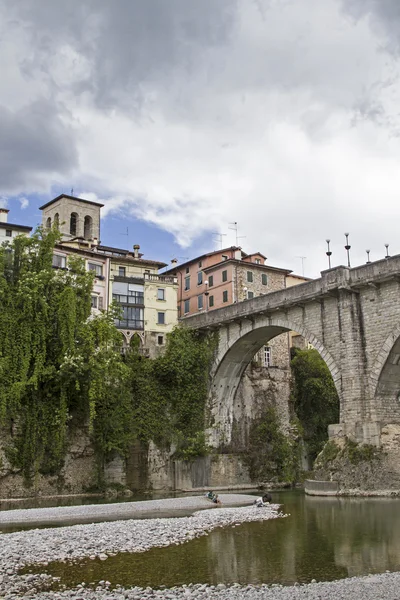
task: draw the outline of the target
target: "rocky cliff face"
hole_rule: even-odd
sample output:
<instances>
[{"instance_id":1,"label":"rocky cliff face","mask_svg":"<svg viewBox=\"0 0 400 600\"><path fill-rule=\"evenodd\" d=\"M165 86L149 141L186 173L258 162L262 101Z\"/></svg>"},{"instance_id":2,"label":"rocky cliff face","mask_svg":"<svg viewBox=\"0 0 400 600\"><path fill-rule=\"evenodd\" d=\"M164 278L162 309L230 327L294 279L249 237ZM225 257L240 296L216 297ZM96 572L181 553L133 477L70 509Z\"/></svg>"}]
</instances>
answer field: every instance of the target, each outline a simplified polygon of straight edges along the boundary
<instances>
[{"instance_id":1,"label":"rocky cliff face","mask_svg":"<svg viewBox=\"0 0 400 600\"><path fill-rule=\"evenodd\" d=\"M345 493L352 493L394 491L400 490L400 424L389 424L381 428L380 447L356 444L350 442L345 438L335 438L329 441L322 452L317 458L314 469L314 478L318 480L325 480L338 481L340 492Z\"/></svg>"},{"instance_id":2,"label":"rocky cliff face","mask_svg":"<svg viewBox=\"0 0 400 600\"><path fill-rule=\"evenodd\" d=\"M25 484L20 471L12 466L7 459L5 449L9 441L9 433L3 429L0 434L0 498L25 497L36 495L49 495L83 493L96 482L96 462L93 448L90 442L87 428L81 427L70 434L68 449L63 468L58 476L44 476L39 474L28 488Z\"/></svg>"}]
</instances>

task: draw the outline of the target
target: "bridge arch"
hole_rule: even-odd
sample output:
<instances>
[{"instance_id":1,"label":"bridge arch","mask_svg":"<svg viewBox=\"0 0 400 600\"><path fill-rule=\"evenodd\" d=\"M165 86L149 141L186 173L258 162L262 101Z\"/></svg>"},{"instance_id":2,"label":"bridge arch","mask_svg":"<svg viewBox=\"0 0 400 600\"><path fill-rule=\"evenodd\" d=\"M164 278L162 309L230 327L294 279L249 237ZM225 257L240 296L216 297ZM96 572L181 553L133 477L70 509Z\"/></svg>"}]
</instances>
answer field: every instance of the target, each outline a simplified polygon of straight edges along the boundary
<instances>
[{"instance_id":1,"label":"bridge arch","mask_svg":"<svg viewBox=\"0 0 400 600\"><path fill-rule=\"evenodd\" d=\"M245 369L258 351L270 340L283 333L291 331L297 332L310 342L319 353L327 365L333 378L340 400L342 405L341 374L335 360L329 351L314 334L303 326L287 319L267 317L256 319L247 319L245 326L241 323L227 326L225 333L221 336L217 354L211 373L212 377L210 400L212 413L219 415L217 427L220 431L215 435L211 435L212 444L217 446L221 438L221 429L224 439L230 439L229 431L233 421L233 409L236 393Z\"/></svg>"},{"instance_id":2,"label":"bridge arch","mask_svg":"<svg viewBox=\"0 0 400 600\"><path fill-rule=\"evenodd\" d=\"M382 422L400 422L400 324L397 324L386 338L380 350L377 355L370 373L370 380L371 396L374 400L375 419Z\"/></svg>"}]
</instances>

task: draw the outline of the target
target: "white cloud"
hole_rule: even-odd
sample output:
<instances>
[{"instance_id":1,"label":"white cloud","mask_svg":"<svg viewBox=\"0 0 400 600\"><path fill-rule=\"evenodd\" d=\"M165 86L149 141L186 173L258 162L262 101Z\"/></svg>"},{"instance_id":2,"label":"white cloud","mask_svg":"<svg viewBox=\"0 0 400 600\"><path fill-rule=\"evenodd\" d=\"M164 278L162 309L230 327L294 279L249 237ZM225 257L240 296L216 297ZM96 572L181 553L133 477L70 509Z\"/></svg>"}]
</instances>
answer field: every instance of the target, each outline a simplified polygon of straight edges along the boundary
<instances>
[{"instance_id":1,"label":"white cloud","mask_svg":"<svg viewBox=\"0 0 400 600\"><path fill-rule=\"evenodd\" d=\"M20 199L19 197L20 206L21 204L21 209L26 209L29 205L29 200L27 198L23 197L21 197Z\"/></svg>"},{"instance_id":2,"label":"white cloud","mask_svg":"<svg viewBox=\"0 0 400 600\"><path fill-rule=\"evenodd\" d=\"M374 259L384 255L384 242L391 242L396 253L398 201L400 194L398 158L400 152L399 93L399 65L397 56L383 50L381 33L374 30L368 11L350 11L343 0L273 0L208 2L209 15L200 17L195 2L172 0L158 12L150 10L157 0L136 4L123 2L119 15L112 14L104 1L83 0L76 17L73 1L62 9L66 13L56 16L63 23L57 33L51 26L54 15L47 0L39 0L36 15L23 0L14 6L13 36L7 36L7 77L11 88L0 94L0 103L16 116L24 97L32 103L44 98L53 108L50 145L40 151L43 158L53 154L56 139L62 151L46 170L47 159L38 164L27 155L14 176L14 191L21 194L50 188L53 180L87 191L85 196L105 202L104 216L114 213L135 215L171 231L184 248L205 232L220 231L229 233L223 242L235 243L227 222L238 221L245 249L263 251L272 263L300 270L299 256L306 256L306 274L313 275L326 266L325 238L331 238L334 264L345 262L344 232L350 230L353 262L363 262L368 247ZM27 171L40 168L40 177L30 178L21 173L25 163ZM33 48L29 63L23 59L28 42ZM13 92L18 93L19 104L13 108ZM86 30L80 21L86 13Z\"/></svg>"}]
</instances>

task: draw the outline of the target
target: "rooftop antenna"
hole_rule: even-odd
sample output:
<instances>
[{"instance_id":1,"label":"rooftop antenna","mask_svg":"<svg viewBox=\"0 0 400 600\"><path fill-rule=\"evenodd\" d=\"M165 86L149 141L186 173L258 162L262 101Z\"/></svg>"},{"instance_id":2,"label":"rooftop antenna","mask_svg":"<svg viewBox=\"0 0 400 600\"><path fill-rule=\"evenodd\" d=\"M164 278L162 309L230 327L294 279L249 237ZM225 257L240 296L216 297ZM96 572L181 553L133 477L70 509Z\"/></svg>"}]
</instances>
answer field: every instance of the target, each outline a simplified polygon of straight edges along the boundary
<instances>
[{"instance_id":1,"label":"rooftop antenna","mask_svg":"<svg viewBox=\"0 0 400 600\"><path fill-rule=\"evenodd\" d=\"M238 240L241 239L245 238L247 236L238 236L238 224L237 222L233 222L228 224L233 226L232 227L228 227L228 229L235 231L236 246L238 247Z\"/></svg>"},{"instance_id":2,"label":"rooftop antenna","mask_svg":"<svg viewBox=\"0 0 400 600\"><path fill-rule=\"evenodd\" d=\"M221 246L221 251L223 247L223 237L224 237L228 234L216 233L212 233L212 236L220 238L217 240L212 240L219 242Z\"/></svg>"},{"instance_id":3,"label":"rooftop antenna","mask_svg":"<svg viewBox=\"0 0 400 600\"><path fill-rule=\"evenodd\" d=\"M127 226L126 229L126 233L120 233L120 235L123 235L128 237L129 235L129 230Z\"/></svg>"},{"instance_id":4,"label":"rooftop antenna","mask_svg":"<svg viewBox=\"0 0 400 600\"><path fill-rule=\"evenodd\" d=\"M302 275L304 278L304 262L307 257L305 256L298 256L295 258L297 258L301 259L302 263Z\"/></svg>"}]
</instances>

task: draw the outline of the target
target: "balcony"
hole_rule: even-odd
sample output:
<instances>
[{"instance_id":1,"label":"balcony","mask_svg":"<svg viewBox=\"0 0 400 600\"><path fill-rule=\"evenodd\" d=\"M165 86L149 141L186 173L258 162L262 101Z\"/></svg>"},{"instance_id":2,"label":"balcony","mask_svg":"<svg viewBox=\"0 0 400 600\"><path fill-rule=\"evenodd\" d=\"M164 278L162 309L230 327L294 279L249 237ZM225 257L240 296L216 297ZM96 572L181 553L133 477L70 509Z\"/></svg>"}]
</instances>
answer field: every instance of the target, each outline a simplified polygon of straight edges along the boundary
<instances>
[{"instance_id":1,"label":"balcony","mask_svg":"<svg viewBox=\"0 0 400 600\"><path fill-rule=\"evenodd\" d=\"M114 301L121 305L133 305L143 307L144 305L144 294L141 292L137 292L132 294L128 295L113 294L113 301Z\"/></svg>"},{"instance_id":2,"label":"balcony","mask_svg":"<svg viewBox=\"0 0 400 600\"><path fill-rule=\"evenodd\" d=\"M144 276L145 281L168 284L177 284L177 277L164 275L154 274L145 273Z\"/></svg>"},{"instance_id":3,"label":"balcony","mask_svg":"<svg viewBox=\"0 0 400 600\"><path fill-rule=\"evenodd\" d=\"M121 329L138 330L144 330L144 320L133 320L129 319L123 320L125 319L118 320L120 319L116 319L114 322L116 327Z\"/></svg>"}]
</instances>

